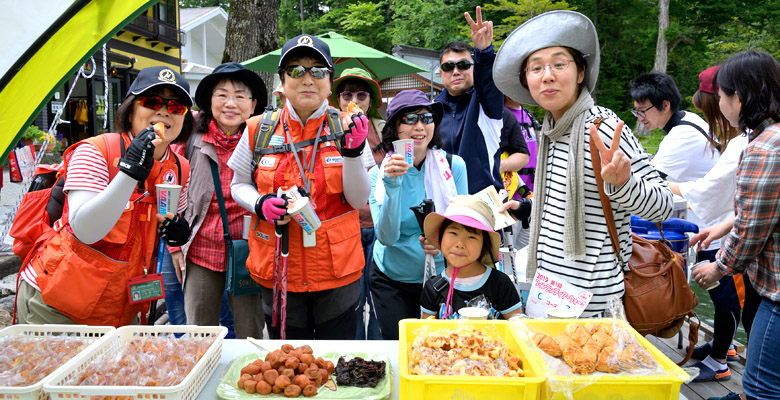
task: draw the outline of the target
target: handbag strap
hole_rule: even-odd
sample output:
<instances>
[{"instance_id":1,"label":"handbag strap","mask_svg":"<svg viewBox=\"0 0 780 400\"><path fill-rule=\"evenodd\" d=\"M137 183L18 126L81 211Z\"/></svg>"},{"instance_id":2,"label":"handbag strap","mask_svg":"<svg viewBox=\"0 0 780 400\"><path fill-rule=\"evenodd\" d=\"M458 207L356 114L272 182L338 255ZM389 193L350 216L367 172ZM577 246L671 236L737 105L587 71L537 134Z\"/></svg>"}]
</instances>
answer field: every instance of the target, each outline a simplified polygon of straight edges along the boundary
<instances>
[{"instance_id":1,"label":"handbag strap","mask_svg":"<svg viewBox=\"0 0 780 400\"><path fill-rule=\"evenodd\" d=\"M221 185L218 173L218 169L217 165L215 161L209 158L214 185L220 211L222 223L223 223L223 235L227 246L232 246L232 240L230 234L228 222Z\"/></svg>"}]
</instances>

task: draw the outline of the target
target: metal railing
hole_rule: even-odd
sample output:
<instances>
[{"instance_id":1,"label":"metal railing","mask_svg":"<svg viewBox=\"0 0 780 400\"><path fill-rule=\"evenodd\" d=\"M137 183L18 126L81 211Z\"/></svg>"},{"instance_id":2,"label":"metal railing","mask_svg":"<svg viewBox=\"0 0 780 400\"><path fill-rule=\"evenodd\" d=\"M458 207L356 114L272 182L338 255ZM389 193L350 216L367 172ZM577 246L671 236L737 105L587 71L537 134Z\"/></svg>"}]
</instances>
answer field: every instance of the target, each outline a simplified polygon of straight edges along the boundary
<instances>
[{"instance_id":1,"label":"metal railing","mask_svg":"<svg viewBox=\"0 0 780 400\"><path fill-rule=\"evenodd\" d=\"M182 32L174 25L162 21L157 19L151 18L145 15L140 15L131 22L127 27L130 30L148 37L153 40L158 40L165 43L178 46L182 46L181 37Z\"/></svg>"}]
</instances>

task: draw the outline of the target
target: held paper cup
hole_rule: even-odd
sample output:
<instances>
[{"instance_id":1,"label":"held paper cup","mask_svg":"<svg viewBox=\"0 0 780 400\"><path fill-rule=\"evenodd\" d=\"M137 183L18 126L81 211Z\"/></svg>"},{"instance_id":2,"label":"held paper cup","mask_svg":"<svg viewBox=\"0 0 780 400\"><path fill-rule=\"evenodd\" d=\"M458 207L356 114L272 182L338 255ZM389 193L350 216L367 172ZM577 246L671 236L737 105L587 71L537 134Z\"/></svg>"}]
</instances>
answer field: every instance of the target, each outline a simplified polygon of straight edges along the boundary
<instances>
[{"instance_id":1,"label":"held paper cup","mask_svg":"<svg viewBox=\"0 0 780 400\"><path fill-rule=\"evenodd\" d=\"M181 185L161 184L156 185L158 205L158 214L165 215L169 212L177 214L179 198L182 187Z\"/></svg>"},{"instance_id":2,"label":"held paper cup","mask_svg":"<svg viewBox=\"0 0 780 400\"><path fill-rule=\"evenodd\" d=\"M462 319L473 320L486 320L489 314L488 310L482 308L476 307L464 307L460 309L459 308L458 313Z\"/></svg>"},{"instance_id":3,"label":"held paper cup","mask_svg":"<svg viewBox=\"0 0 780 400\"><path fill-rule=\"evenodd\" d=\"M319 218L312 208L308 197L302 197L294 201L292 208L288 209L288 213L303 229L307 233L311 233L317 230L321 226L321 222Z\"/></svg>"},{"instance_id":4,"label":"held paper cup","mask_svg":"<svg viewBox=\"0 0 780 400\"><path fill-rule=\"evenodd\" d=\"M696 269L703 265L711 263L711 262L706 260L697 263L693 265L690 269L691 273ZM710 287L704 289L710 291L711 290L719 286L719 281L715 281Z\"/></svg>"},{"instance_id":5,"label":"held paper cup","mask_svg":"<svg viewBox=\"0 0 780 400\"><path fill-rule=\"evenodd\" d=\"M394 150L396 154L404 155L406 164L413 165L414 141L411 139L401 139L393 142Z\"/></svg>"}]
</instances>

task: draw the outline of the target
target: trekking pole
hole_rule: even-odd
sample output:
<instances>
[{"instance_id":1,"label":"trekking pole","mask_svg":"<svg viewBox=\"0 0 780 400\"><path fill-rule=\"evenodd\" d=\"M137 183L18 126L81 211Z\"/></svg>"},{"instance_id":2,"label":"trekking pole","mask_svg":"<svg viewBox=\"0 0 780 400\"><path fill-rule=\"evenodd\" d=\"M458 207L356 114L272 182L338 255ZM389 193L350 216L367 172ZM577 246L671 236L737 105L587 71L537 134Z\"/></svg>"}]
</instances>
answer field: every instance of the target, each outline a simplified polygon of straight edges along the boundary
<instances>
[{"instance_id":1,"label":"trekking pole","mask_svg":"<svg viewBox=\"0 0 780 400\"><path fill-rule=\"evenodd\" d=\"M162 273L162 266L164 254L164 250L165 242L161 237L158 244L158 253L156 265L156 271L157 275ZM151 301L150 306L149 315L147 323L150 327L154 325L157 317L157 299Z\"/></svg>"},{"instance_id":2,"label":"trekking pole","mask_svg":"<svg viewBox=\"0 0 780 400\"><path fill-rule=\"evenodd\" d=\"M287 271L289 252L289 223L281 226L282 227L281 248L282 267L281 278L281 319L280 336L281 340L286 340L286 325L287 303Z\"/></svg>"},{"instance_id":3,"label":"trekking pole","mask_svg":"<svg viewBox=\"0 0 780 400\"><path fill-rule=\"evenodd\" d=\"M279 284L281 260L282 225L275 225L275 231L276 241L274 257L274 279L272 307L272 327L278 327L278 315L279 293Z\"/></svg>"},{"instance_id":4,"label":"trekking pole","mask_svg":"<svg viewBox=\"0 0 780 400\"><path fill-rule=\"evenodd\" d=\"M431 199L425 199L417 206L409 207L414 213L416 217L422 233L424 234L424 220L427 215L435 211L435 205ZM423 282L425 282L436 274L435 262L434 261L434 256L426 253L425 261Z\"/></svg>"}]
</instances>

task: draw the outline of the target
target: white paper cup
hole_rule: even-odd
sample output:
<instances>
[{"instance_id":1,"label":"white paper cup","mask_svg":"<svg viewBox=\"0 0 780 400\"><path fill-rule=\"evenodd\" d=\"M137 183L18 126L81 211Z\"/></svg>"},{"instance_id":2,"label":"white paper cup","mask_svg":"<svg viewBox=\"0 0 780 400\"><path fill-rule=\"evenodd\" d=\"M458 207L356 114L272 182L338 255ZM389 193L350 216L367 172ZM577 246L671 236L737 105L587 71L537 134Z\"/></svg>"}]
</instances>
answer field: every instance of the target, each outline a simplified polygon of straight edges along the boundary
<instances>
[{"instance_id":1,"label":"white paper cup","mask_svg":"<svg viewBox=\"0 0 780 400\"><path fill-rule=\"evenodd\" d=\"M462 319L473 320L486 320L489 313L487 309L476 307L464 307L458 310L458 314Z\"/></svg>"},{"instance_id":2,"label":"white paper cup","mask_svg":"<svg viewBox=\"0 0 780 400\"><path fill-rule=\"evenodd\" d=\"M692 273L696 269L703 265L711 263L711 262L706 260L697 263L692 266L691 265L690 272L688 273ZM710 291L711 290L719 286L719 281L715 281L710 287L704 289Z\"/></svg>"},{"instance_id":3,"label":"white paper cup","mask_svg":"<svg viewBox=\"0 0 780 400\"><path fill-rule=\"evenodd\" d=\"M407 164L413 165L414 141L411 139L401 139L393 142L394 150L396 154L403 155Z\"/></svg>"},{"instance_id":4,"label":"white paper cup","mask_svg":"<svg viewBox=\"0 0 780 400\"><path fill-rule=\"evenodd\" d=\"M570 309L563 307L558 307L554 308L547 309L546 314L547 312L547 318L554 319L573 319L577 317L577 313L574 309Z\"/></svg>"},{"instance_id":5,"label":"white paper cup","mask_svg":"<svg viewBox=\"0 0 780 400\"><path fill-rule=\"evenodd\" d=\"M156 186L158 205L158 214L164 215L169 212L177 214L179 198L182 187L181 185L161 184L157 184Z\"/></svg>"},{"instance_id":6,"label":"white paper cup","mask_svg":"<svg viewBox=\"0 0 780 400\"><path fill-rule=\"evenodd\" d=\"M303 229L307 233L315 232L321 225L321 221L311 206L308 197L302 197L294 201L292 208L288 209L288 213Z\"/></svg>"}]
</instances>

